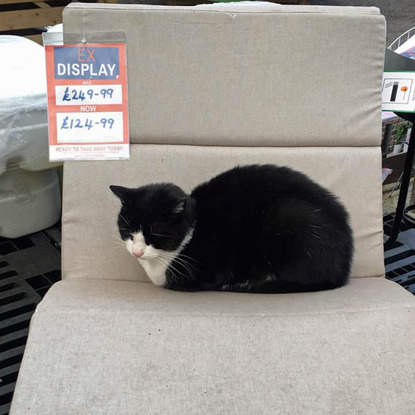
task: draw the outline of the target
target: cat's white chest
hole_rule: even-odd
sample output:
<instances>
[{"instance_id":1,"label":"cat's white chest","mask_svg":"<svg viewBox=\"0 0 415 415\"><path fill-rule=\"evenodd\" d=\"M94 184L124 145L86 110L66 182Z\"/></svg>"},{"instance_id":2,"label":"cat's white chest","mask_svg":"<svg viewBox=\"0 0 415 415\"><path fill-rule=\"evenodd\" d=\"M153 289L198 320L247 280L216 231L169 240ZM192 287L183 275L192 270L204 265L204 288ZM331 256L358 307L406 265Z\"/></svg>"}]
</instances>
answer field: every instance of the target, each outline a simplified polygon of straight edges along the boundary
<instances>
[{"instance_id":1,"label":"cat's white chest","mask_svg":"<svg viewBox=\"0 0 415 415\"><path fill-rule=\"evenodd\" d=\"M155 285L163 287L165 286L167 281L166 272L171 263L191 239L193 232L193 228L190 228L179 246L175 251L165 252L150 245L146 245L144 236L141 231L133 234L133 238L126 240L126 247L130 254L138 258L138 260L149 278Z\"/></svg>"},{"instance_id":2,"label":"cat's white chest","mask_svg":"<svg viewBox=\"0 0 415 415\"><path fill-rule=\"evenodd\" d=\"M144 269L147 275L153 283L158 286L164 286L166 283L166 274L168 263L165 264L153 259L154 260L143 260L139 261L141 265Z\"/></svg>"}]
</instances>

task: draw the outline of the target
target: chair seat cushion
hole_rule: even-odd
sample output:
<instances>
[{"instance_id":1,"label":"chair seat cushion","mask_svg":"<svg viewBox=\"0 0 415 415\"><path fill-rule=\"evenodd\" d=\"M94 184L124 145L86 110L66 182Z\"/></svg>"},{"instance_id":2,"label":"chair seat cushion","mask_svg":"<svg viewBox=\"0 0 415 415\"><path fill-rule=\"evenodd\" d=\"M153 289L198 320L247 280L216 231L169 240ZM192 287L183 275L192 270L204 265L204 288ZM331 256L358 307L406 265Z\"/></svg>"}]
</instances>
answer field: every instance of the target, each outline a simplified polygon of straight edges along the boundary
<instances>
[{"instance_id":1,"label":"chair seat cushion","mask_svg":"<svg viewBox=\"0 0 415 415\"><path fill-rule=\"evenodd\" d=\"M357 278L341 289L315 293L270 295L208 292L184 293L165 290L148 283L91 279L87 280L65 280L53 286L35 312L10 414L95 414L320 414L411 414L415 405L413 386L415 366L415 302L413 296L396 284L381 278Z\"/></svg>"}]
</instances>

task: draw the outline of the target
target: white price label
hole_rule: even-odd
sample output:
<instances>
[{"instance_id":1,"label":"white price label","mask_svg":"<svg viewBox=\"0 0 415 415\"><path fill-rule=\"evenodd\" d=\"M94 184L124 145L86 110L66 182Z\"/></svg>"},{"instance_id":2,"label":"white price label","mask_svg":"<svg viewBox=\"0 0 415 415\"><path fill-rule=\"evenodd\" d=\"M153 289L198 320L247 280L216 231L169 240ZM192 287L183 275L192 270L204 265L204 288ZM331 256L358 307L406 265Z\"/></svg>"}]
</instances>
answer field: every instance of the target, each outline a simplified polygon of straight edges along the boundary
<instances>
[{"instance_id":1,"label":"white price label","mask_svg":"<svg viewBox=\"0 0 415 415\"><path fill-rule=\"evenodd\" d=\"M67 86L60 85L55 86L56 98L56 105L59 106L66 105L64 106L75 105L103 105L122 104L122 89L121 85L75 85Z\"/></svg>"},{"instance_id":2,"label":"white price label","mask_svg":"<svg viewBox=\"0 0 415 415\"><path fill-rule=\"evenodd\" d=\"M57 113L57 142L61 144L66 143L92 143L115 142L123 142L123 112L92 112L90 113Z\"/></svg>"}]
</instances>

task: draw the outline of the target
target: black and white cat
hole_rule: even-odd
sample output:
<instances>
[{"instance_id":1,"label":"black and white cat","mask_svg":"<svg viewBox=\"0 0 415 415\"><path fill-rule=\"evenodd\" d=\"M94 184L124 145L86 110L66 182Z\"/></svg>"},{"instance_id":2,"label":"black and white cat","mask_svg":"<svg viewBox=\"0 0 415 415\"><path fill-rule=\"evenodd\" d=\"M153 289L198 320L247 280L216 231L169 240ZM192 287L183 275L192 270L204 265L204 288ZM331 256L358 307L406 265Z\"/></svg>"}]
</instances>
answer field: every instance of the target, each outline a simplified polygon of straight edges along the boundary
<instances>
[{"instance_id":1,"label":"black and white cat","mask_svg":"<svg viewBox=\"0 0 415 415\"><path fill-rule=\"evenodd\" d=\"M120 198L122 205L118 218L119 231L128 251L139 260L151 281L156 285L171 289L185 291L210 290L269 293L315 291L340 287L348 281L353 251L353 240L347 212L334 195L303 174L286 167L279 167L272 165L249 165L229 170L198 186L189 195L176 185L168 183L152 184L132 189L119 186L109 186L114 194Z\"/></svg>"}]
</instances>

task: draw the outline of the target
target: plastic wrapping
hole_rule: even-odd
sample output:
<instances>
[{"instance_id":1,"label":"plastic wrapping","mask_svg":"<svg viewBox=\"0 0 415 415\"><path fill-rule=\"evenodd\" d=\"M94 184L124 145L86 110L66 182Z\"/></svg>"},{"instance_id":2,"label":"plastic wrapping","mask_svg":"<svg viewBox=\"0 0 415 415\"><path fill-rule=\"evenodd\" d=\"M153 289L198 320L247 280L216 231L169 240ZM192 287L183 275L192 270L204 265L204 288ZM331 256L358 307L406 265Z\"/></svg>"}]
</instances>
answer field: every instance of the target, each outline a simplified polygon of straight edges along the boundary
<instances>
[{"instance_id":1,"label":"plastic wrapping","mask_svg":"<svg viewBox=\"0 0 415 415\"><path fill-rule=\"evenodd\" d=\"M0 36L0 55L8 58L0 66L0 76L3 81L0 90L0 176L9 168L22 167L29 170L42 170L53 167L48 160L48 141L46 79L44 51L43 47L27 39L16 36Z\"/></svg>"},{"instance_id":2,"label":"plastic wrapping","mask_svg":"<svg viewBox=\"0 0 415 415\"><path fill-rule=\"evenodd\" d=\"M55 168L58 164L48 162L48 132L45 58L43 47L28 39L16 36L0 36L0 53L4 58L0 67L0 76L2 80L0 91L0 236L14 238L51 226L59 219L61 203L58 176Z\"/></svg>"}]
</instances>

